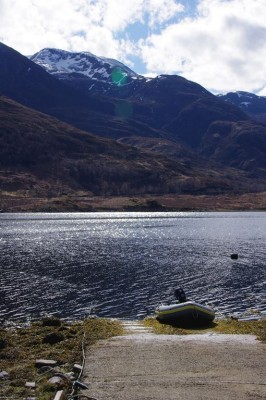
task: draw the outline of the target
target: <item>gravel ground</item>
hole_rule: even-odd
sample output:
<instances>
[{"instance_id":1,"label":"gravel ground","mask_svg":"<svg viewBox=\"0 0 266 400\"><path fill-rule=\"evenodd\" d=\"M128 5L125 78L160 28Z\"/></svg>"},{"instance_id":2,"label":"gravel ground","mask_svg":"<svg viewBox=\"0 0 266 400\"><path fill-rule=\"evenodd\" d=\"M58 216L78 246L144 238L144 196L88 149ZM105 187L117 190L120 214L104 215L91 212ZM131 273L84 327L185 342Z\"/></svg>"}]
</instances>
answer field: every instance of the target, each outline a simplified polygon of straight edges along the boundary
<instances>
[{"instance_id":1,"label":"gravel ground","mask_svg":"<svg viewBox=\"0 0 266 400\"><path fill-rule=\"evenodd\" d=\"M153 334L134 323L127 323L128 334L100 342L96 345L88 349L83 379L89 388L83 392L87 396L99 400L204 400L249 400L266 399L266 345L259 342L253 335L228 335L214 334L192 335L157 335Z\"/></svg>"}]
</instances>

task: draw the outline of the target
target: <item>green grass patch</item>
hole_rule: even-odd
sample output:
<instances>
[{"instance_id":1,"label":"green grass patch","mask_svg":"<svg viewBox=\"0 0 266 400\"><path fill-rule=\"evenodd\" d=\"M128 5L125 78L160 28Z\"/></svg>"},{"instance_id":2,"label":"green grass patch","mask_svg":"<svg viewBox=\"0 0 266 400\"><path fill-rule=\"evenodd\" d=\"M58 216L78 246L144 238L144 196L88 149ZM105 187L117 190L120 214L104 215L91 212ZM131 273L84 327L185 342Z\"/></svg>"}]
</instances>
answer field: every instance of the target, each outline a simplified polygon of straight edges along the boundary
<instances>
[{"instance_id":1,"label":"green grass patch","mask_svg":"<svg viewBox=\"0 0 266 400\"><path fill-rule=\"evenodd\" d=\"M240 321L236 319L220 319L213 322L208 326L202 326L191 328L184 328L178 327L168 324L158 322L155 318L148 318L143 321L143 324L147 327L152 328L154 333L159 334L186 334L205 333L212 332L224 334L249 334L256 335L259 340L266 342L266 319L261 320L247 321Z\"/></svg>"}]
</instances>

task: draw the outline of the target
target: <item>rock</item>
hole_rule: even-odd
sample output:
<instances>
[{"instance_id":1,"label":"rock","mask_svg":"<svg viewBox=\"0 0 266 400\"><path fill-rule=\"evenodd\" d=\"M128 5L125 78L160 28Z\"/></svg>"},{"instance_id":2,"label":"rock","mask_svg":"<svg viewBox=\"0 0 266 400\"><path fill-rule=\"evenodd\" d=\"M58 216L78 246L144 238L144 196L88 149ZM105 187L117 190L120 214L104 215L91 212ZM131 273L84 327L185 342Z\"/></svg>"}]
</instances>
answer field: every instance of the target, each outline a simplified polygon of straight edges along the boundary
<instances>
[{"instance_id":1,"label":"rock","mask_svg":"<svg viewBox=\"0 0 266 400\"><path fill-rule=\"evenodd\" d=\"M53 360L41 359L36 359L35 364L35 365L37 368L46 367L55 367L57 365L57 361Z\"/></svg>"},{"instance_id":2,"label":"rock","mask_svg":"<svg viewBox=\"0 0 266 400\"><path fill-rule=\"evenodd\" d=\"M62 400L64 395L63 389L62 391L61 389L59 392L58 390L53 400Z\"/></svg>"},{"instance_id":3,"label":"rock","mask_svg":"<svg viewBox=\"0 0 266 400\"><path fill-rule=\"evenodd\" d=\"M36 387L36 383L34 382L26 382L25 387L33 389L37 388Z\"/></svg>"},{"instance_id":4,"label":"rock","mask_svg":"<svg viewBox=\"0 0 266 400\"><path fill-rule=\"evenodd\" d=\"M0 379L8 379L9 377L9 373L5 371L1 371L0 374Z\"/></svg>"},{"instance_id":5,"label":"rock","mask_svg":"<svg viewBox=\"0 0 266 400\"><path fill-rule=\"evenodd\" d=\"M63 379L59 376L55 376L51 377L48 381L50 383L56 385L63 385L64 383Z\"/></svg>"},{"instance_id":6,"label":"rock","mask_svg":"<svg viewBox=\"0 0 266 400\"><path fill-rule=\"evenodd\" d=\"M74 364L73 369L74 372L78 372L78 373L82 370L82 366L78 364Z\"/></svg>"}]
</instances>

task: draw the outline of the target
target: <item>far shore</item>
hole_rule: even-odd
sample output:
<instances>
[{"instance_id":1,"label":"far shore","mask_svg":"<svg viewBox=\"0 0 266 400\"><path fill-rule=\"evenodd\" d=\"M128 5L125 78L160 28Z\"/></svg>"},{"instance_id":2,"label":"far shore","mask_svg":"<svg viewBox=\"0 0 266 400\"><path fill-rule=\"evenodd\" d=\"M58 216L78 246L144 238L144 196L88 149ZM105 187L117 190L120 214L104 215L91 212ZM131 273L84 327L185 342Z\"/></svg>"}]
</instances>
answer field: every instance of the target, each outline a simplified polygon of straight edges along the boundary
<instances>
[{"instance_id":1,"label":"far shore","mask_svg":"<svg viewBox=\"0 0 266 400\"><path fill-rule=\"evenodd\" d=\"M204 194L194 195L187 194L179 195L167 195L119 196L115 197L109 196L92 196L85 192L78 195L63 195L56 197L38 197L20 193L0 192L0 212L116 212L130 211L155 212L212 212L235 211L266 211L266 192L238 194L202 195Z\"/></svg>"}]
</instances>

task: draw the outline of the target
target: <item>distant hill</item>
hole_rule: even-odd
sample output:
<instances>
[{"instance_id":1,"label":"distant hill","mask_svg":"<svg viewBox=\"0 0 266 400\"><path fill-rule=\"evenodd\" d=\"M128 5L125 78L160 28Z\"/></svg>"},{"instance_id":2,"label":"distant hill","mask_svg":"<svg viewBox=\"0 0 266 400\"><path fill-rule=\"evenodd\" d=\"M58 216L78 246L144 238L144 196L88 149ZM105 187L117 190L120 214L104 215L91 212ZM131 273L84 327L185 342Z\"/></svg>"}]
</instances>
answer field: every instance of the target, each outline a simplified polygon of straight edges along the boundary
<instances>
[{"instance_id":1,"label":"distant hill","mask_svg":"<svg viewBox=\"0 0 266 400\"><path fill-rule=\"evenodd\" d=\"M252 93L247 92L243 91L238 91L236 92L230 92L226 94L222 95L218 95L219 98L229 103L236 105L250 116L259 122L266 124L266 97L262 96L258 96Z\"/></svg>"}]
</instances>

